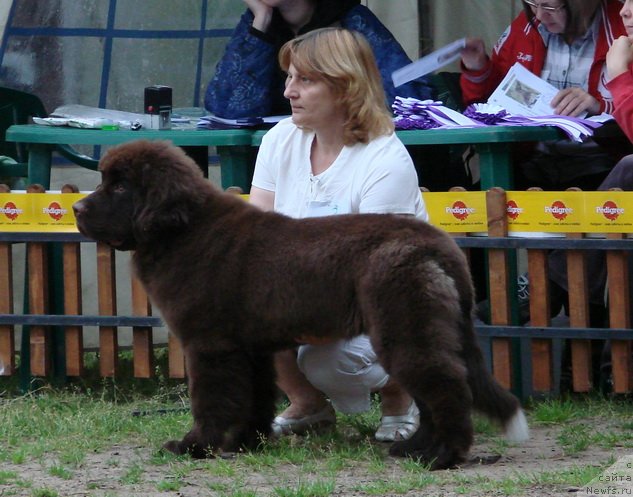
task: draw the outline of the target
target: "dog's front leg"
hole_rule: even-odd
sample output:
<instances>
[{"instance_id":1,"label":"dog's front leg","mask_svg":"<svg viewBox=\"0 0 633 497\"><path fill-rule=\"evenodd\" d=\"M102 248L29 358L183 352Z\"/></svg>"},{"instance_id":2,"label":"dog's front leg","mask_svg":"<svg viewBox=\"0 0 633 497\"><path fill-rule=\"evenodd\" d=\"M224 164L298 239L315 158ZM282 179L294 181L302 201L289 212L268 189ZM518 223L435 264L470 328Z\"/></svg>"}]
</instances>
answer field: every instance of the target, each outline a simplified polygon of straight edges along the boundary
<instances>
[{"instance_id":1,"label":"dog's front leg","mask_svg":"<svg viewBox=\"0 0 633 497\"><path fill-rule=\"evenodd\" d=\"M196 458L212 457L218 453L238 451L248 437L247 432L252 429L251 415L254 401L253 382L253 361L247 354L238 350L227 352L205 351L197 344L185 348L185 354L188 377L188 383L193 421L193 427L181 441L173 440L166 443L164 448L177 454L188 454Z\"/></svg>"}]
</instances>

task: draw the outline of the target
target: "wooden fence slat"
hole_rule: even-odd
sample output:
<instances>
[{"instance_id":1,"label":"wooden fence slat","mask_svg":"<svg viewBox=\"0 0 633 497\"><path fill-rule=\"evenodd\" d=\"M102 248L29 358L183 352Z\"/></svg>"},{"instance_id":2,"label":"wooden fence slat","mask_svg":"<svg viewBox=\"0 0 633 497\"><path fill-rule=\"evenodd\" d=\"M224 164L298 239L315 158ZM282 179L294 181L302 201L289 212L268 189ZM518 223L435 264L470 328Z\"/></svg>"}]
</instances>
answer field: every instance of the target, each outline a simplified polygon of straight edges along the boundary
<instances>
[{"instance_id":1,"label":"wooden fence slat","mask_svg":"<svg viewBox=\"0 0 633 497\"><path fill-rule=\"evenodd\" d=\"M630 328L630 323L628 271L628 262L627 253L623 251L608 251L606 255L608 278L609 312L610 327L615 328ZM631 391L631 342L613 339L611 343L613 386L614 393L627 393ZM606 236L611 239L622 239L624 235L611 233Z\"/></svg>"},{"instance_id":2,"label":"wooden fence slat","mask_svg":"<svg viewBox=\"0 0 633 497\"><path fill-rule=\"evenodd\" d=\"M45 314L49 311L48 291L49 287L48 274L48 249L46 243L36 243L32 242L26 244L28 276L28 292L29 312L33 314ZM51 367L50 328L45 326L32 326L29 330L29 350L31 374L35 376L45 376L49 374ZM46 192L41 185L35 184L27 187L27 193L32 194Z\"/></svg>"},{"instance_id":3,"label":"wooden fence slat","mask_svg":"<svg viewBox=\"0 0 633 497\"><path fill-rule=\"evenodd\" d=\"M586 328L590 323L589 314L589 297L586 262L583 250L569 250L566 254L567 262L569 310L570 327ZM573 339L571 343L572 385L573 392L589 392L593 385L591 340ZM585 236L580 233L569 233L566 238L579 239Z\"/></svg>"},{"instance_id":4,"label":"wooden fence slat","mask_svg":"<svg viewBox=\"0 0 633 497\"><path fill-rule=\"evenodd\" d=\"M47 248L46 243L27 243L28 276L28 290L29 312L33 314L48 314L48 271ZM45 326L30 326L30 356L31 374L35 376L45 376L49 374L51 365L50 352L50 328Z\"/></svg>"},{"instance_id":5,"label":"wooden fence slat","mask_svg":"<svg viewBox=\"0 0 633 497\"><path fill-rule=\"evenodd\" d=\"M64 311L66 315L81 315L83 310L82 305L81 262L81 249L79 243L63 243L62 248L64 291ZM83 328L79 326L66 326L65 331L65 352L66 372L67 376L82 376L84 372L83 347ZM77 185L66 184L61 187L62 193L79 193Z\"/></svg>"},{"instance_id":6,"label":"wooden fence slat","mask_svg":"<svg viewBox=\"0 0 633 497\"><path fill-rule=\"evenodd\" d=\"M154 367L153 344L153 333L151 327L133 327L133 345L134 377L149 378L153 376ZM133 315L138 316L147 316L151 315L151 309L149 300L139 280L134 276L131 277L131 288Z\"/></svg>"},{"instance_id":7,"label":"wooden fence slat","mask_svg":"<svg viewBox=\"0 0 633 497\"><path fill-rule=\"evenodd\" d=\"M169 333L168 336L168 349L169 371L169 378L185 378L186 374L185 369L185 361L183 351L180 342L173 334Z\"/></svg>"},{"instance_id":8,"label":"wooden fence slat","mask_svg":"<svg viewBox=\"0 0 633 497\"><path fill-rule=\"evenodd\" d=\"M64 288L64 312L68 315L82 315L81 267L80 243L64 243L63 248ZM66 373L69 376L79 376L83 375L84 368L83 351L83 329L79 326L66 326L65 331Z\"/></svg>"},{"instance_id":9,"label":"wooden fence slat","mask_svg":"<svg viewBox=\"0 0 633 497\"><path fill-rule=\"evenodd\" d=\"M0 313L13 314L13 272L12 247L10 243L0 243ZM0 325L0 376L9 376L14 374L15 370L15 349L14 326L10 325Z\"/></svg>"},{"instance_id":10,"label":"wooden fence slat","mask_svg":"<svg viewBox=\"0 0 633 497\"><path fill-rule=\"evenodd\" d=\"M489 286L490 292L491 322L494 325L510 325L510 309L508 297L509 267L507 251L499 249L488 249ZM503 237L507 235L506 195L504 190L499 188L493 188L486 193L486 199L488 215L488 231L489 237ZM501 385L508 389L512 388L512 344L510 338L492 338L492 351L493 373Z\"/></svg>"},{"instance_id":11,"label":"wooden fence slat","mask_svg":"<svg viewBox=\"0 0 633 497\"><path fill-rule=\"evenodd\" d=\"M115 254L113 249L103 243L97 243L97 270L98 292L98 306L100 315L116 315L117 310L116 297ZM108 377L114 377L118 370L118 341L117 328L110 326L100 326L99 332L100 368L101 376Z\"/></svg>"},{"instance_id":12,"label":"wooden fence slat","mask_svg":"<svg viewBox=\"0 0 633 497\"><path fill-rule=\"evenodd\" d=\"M530 318L532 326L541 327L546 327L551 325L550 312L550 304L548 270L548 252L544 250L528 250L528 272L530 280ZM537 392L548 392L552 390L553 383L552 374L552 342L548 339L532 339L531 343L532 365L532 375L533 389Z\"/></svg>"}]
</instances>

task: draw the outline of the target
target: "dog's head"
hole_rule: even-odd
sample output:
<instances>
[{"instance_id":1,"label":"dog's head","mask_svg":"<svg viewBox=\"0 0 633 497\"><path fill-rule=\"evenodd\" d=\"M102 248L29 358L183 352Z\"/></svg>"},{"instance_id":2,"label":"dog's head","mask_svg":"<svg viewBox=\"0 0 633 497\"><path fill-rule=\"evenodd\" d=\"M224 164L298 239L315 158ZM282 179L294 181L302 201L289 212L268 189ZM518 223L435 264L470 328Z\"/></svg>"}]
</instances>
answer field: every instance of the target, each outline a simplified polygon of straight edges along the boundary
<instances>
[{"instance_id":1,"label":"dog's head","mask_svg":"<svg viewBox=\"0 0 633 497\"><path fill-rule=\"evenodd\" d=\"M78 228L81 233L94 240L104 242L119 250L134 250L140 245L151 243L157 239L172 236L186 228L190 220L191 213L202 204L208 186L199 168L181 149L166 142L153 142L141 140L127 143L110 149L100 161L99 168L102 174L102 183L95 191L73 205Z\"/></svg>"}]
</instances>

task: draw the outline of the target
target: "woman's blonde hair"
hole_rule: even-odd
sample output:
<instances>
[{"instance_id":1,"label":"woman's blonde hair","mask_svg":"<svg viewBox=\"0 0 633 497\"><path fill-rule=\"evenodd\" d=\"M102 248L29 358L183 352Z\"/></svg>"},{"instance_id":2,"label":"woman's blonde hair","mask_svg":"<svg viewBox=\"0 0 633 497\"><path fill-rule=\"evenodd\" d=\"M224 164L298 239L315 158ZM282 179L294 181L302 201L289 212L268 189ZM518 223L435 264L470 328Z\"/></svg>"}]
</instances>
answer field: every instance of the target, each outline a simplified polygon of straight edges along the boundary
<instances>
[{"instance_id":1,"label":"woman's blonde hair","mask_svg":"<svg viewBox=\"0 0 633 497\"><path fill-rule=\"evenodd\" d=\"M343 136L345 145L351 145L359 142L366 143L372 138L393 133L394 129L392 117L385 103L385 95L379 71L371 48L365 38L360 33L340 28L324 28L311 31L289 41L283 45L279 53L279 64L285 72L292 63L298 72L315 79L321 79L329 85L345 112L345 119Z\"/></svg>"},{"instance_id":2,"label":"woman's blonde hair","mask_svg":"<svg viewBox=\"0 0 633 497\"><path fill-rule=\"evenodd\" d=\"M563 34L564 38L568 41L581 37L586 33L590 26L594 16L598 9L602 0L563 0L564 8L567 18L566 26ZM535 15L527 4L524 3L524 9L530 21L535 23Z\"/></svg>"}]
</instances>

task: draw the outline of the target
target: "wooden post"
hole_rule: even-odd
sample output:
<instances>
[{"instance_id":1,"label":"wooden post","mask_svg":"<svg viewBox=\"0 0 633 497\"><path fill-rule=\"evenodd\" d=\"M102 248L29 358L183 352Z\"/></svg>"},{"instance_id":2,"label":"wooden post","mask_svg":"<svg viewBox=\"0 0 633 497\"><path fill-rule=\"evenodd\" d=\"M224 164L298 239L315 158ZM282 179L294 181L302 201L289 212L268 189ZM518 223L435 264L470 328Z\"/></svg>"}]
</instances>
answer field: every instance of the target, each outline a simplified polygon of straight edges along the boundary
<instances>
[{"instance_id":1,"label":"wooden post","mask_svg":"<svg viewBox=\"0 0 633 497\"><path fill-rule=\"evenodd\" d=\"M630 328L630 307L628 273L628 257L626 251L607 251L608 292L609 300L609 319L611 328ZM627 393L631 391L631 375L632 371L631 362L631 341L612 339L611 344L612 370L614 384L613 389L614 393ZM622 239L626 235L615 233L609 233L606 238L615 239Z\"/></svg>"},{"instance_id":2,"label":"wooden post","mask_svg":"<svg viewBox=\"0 0 633 497\"><path fill-rule=\"evenodd\" d=\"M5 314L13 314L13 307L14 303L13 294L13 270L12 247L11 243L5 242L0 242L0 313ZM15 370L15 350L14 325L0 325L0 376L9 376L14 374ZM10 191L6 185L0 184L0 193L9 193Z\"/></svg>"},{"instance_id":3,"label":"wooden post","mask_svg":"<svg viewBox=\"0 0 633 497\"><path fill-rule=\"evenodd\" d=\"M103 243L97 243L97 268L99 311L100 315L106 315L115 316L117 311L116 296L115 259L114 250ZM112 326L101 326L99 330L100 370L101 375L107 377L112 377L116 375L118 368L118 343L117 328Z\"/></svg>"},{"instance_id":4,"label":"wooden post","mask_svg":"<svg viewBox=\"0 0 633 497\"><path fill-rule=\"evenodd\" d=\"M28 242L27 247L28 281L28 291L29 313L36 315L47 314L49 306L48 295L48 266L47 249L45 243ZM30 327L30 335L29 339L31 374L35 376L48 376L51 367L50 348L50 327L36 325ZM32 185L27 188L27 193L35 194L46 192L41 185Z\"/></svg>"},{"instance_id":5,"label":"wooden post","mask_svg":"<svg viewBox=\"0 0 633 497\"><path fill-rule=\"evenodd\" d=\"M62 247L64 289L64 314L69 315L82 315L81 255L80 243L74 242L63 243ZM83 350L83 328L79 326L65 326L65 335L66 376L82 376L84 371ZM61 193L78 193L78 188L73 185L64 185Z\"/></svg>"},{"instance_id":6,"label":"wooden post","mask_svg":"<svg viewBox=\"0 0 633 497\"><path fill-rule=\"evenodd\" d=\"M582 328L589 327L590 322L589 313L589 296L586 261L583 250L568 250L566 253L570 328ZM572 381L572 388L574 392L588 392L592 387L592 363L591 340L572 339L570 343L571 349ZM567 239L582 239L585 235L581 233L567 233ZM569 191L582 191L577 188L570 188Z\"/></svg>"},{"instance_id":7,"label":"wooden post","mask_svg":"<svg viewBox=\"0 0 633 497\"><path fill-rule=\"evenodd\" d=\"M168 336L168 340L169 378L185 378L186 374L185 367L185 360L182 348L180 342L173 334L169 333Z\"/></svg>"},{"instance_id":8,"label":"wooden post","mask_svg":"<svg viewBox=\"0 0 633 497\"><path fill-rule=\"evenodd\" d=\"M548 269L548 251L541 249L531 249L527 251L528 265L528 271L530 282L530 299L529 304L531 325L538 327L547 327L551 326L550 310L551 306L550 299ZM552 357L552 342L548 339L531 339L532 370L532 384L534 391L539 392L551 392L553 384ZM543 191L539 188L529 188L528 191Z\"/></svg>"},{"instance_id":9,"label":"wooden post","mask_svg":"<svg viewBox=\"0 0 633 497\"><path fill-rule=\"evenodd\" d=\"M511 320L508 291L509 271L507 252L502 249L489 249L488 253L489 269L489 278L491 321L492 325L509 325ZM507 233L506 196L504 189L495 187L486 192L486 197L488 217L488 237L505 237ZM512 344L510 338L492 338L493 373L495 377L504 388L511 389L512 385Z\"/></svg>"},{"instance_id":10,"label":"wooden post","mask_svg":"<svg viewBox=\"0 0 633 497\"><path fill-rule=\"evenodd\" d=\"M133 348L134 370L134 377L149 378L153 376L154 363L153 358L153 335L151 327L133 327ZM139 280L134 276L131 277L131 288L133 311L133 315L138 316L147 316L151 315L151 309L148 298Z\"/></svg>"},{"instance_id":11,"label":"wooden post","mask_svg":"<svg viewBox=\"0 0 633 497\"><path fill-rule=\"evenodd\" d=\"M530 281L530 320L532 326L541 327L547 327L551 326L548 268L548 250L534 249L528 251L528 270ZM531 339L532 373L533 389L537 392L551 392L553 383L552 374L552 343L550 339Z\"/></svg>"}]
</instances>

